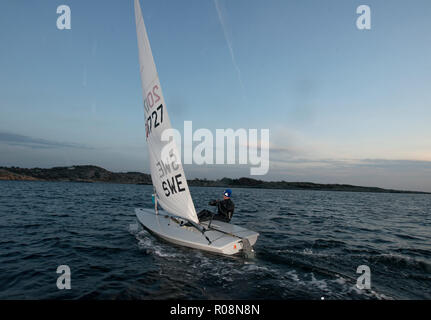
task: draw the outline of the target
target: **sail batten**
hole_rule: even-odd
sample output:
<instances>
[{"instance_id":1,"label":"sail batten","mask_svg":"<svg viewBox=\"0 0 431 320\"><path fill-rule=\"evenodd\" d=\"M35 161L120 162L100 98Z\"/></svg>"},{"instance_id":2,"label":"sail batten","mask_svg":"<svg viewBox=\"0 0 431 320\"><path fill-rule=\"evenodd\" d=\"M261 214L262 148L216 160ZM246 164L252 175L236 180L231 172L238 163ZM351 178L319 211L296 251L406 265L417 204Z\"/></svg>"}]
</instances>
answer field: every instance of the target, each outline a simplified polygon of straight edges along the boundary
<instances>
[{"instance_id":1,"label":"sail batten","mask_svg":"<svg viewBox=\"0 0 431 320\"><path fill-rule=\"evenodd\" d=\"M161 137L164 130L170 129L171 125L161 87L160 82L154 61L139 2L139 0L134 0L137 37L139 53L140 73L141 77L144 103L146 137L149 153L150 169L153 185L156 191L158 202L164 210L174 215L180 216L197 223L199 222L188 186L177 148L175 142L169 141L162 141Z\"/></svg>"}]
</instances>

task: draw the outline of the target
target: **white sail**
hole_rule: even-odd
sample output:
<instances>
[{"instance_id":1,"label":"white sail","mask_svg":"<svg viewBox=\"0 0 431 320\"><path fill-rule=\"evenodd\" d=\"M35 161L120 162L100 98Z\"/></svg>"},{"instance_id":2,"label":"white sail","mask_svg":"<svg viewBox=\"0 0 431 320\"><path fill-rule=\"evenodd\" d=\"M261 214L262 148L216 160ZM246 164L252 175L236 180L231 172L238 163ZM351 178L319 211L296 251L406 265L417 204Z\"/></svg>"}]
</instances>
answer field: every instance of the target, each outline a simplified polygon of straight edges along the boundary
<instances>
[{"instance_id":1,"label":"white sail","mask_svg":"<svg viewBox=\"0 0 431 320\"><path fill-rule=\"evenodd\" d=\"M140 72L142 83L144 102L146 137L149 153L150 166L152 181L156 191L158 202L164 210L172 214L183 217L198 223L199 221L197 217L177 148L175 143L170 143L161 139L164 130L170 129L171 125L165 103L146 30L139 2L139 0L135 0L135 15L139 54Z\"/></svg>"}]
</instances>

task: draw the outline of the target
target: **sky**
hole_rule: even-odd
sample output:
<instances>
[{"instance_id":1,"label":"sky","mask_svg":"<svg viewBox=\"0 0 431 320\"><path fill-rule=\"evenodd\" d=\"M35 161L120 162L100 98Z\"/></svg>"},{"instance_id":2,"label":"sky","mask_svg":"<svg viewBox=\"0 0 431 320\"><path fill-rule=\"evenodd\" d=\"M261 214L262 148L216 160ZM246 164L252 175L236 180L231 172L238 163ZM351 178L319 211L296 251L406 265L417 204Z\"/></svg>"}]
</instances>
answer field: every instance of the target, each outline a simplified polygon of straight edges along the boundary
<instances>
[{"instance_id":1,"label":"sky","mask_svg":"<svg viewBox=\"0 0 431 320\"><path fill-rule=\"evenodd\" d=\"M193 121L193 128L270 129L270 169L267 175L253 177L264 180L307 181L321 183L340 183L431 192L431 18L431 2L427 0L402 1L394 0L294 0L140 0L143 14L172 125L181 131L185 120ZM0 166L45 167L93 164L114 171L134 171L149 172L133 4L133 0L93 1L63 0L1 0L0 8ZM250 176L249 167L242 165L202 165L183 165L188 178L214 178ZM371 8L371 30L358 30L356 8L364 3ZM64 4L71 8L71 30L57 30L57 7Z\"/></svg>"}]
</instances>

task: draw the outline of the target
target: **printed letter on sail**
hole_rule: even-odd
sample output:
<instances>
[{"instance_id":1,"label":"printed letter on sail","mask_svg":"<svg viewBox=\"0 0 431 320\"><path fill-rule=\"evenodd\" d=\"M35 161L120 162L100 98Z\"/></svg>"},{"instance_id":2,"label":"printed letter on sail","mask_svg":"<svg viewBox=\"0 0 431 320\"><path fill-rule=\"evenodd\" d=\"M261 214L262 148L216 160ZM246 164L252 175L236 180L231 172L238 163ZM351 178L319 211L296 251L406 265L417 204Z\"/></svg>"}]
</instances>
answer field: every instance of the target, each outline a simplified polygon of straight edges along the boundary
<instances>
[{"instance_id":1,"label":"printed letter on sail","mask_svg":"<svg viewBox=\"0 0 431 320\"><path fill-rule=\"evenodd\" d=\"M161 137L164 130L170 129L171 125L162 92L157 72L153 58L139 2L139 0L135 0L135 14L139 53L140 72L141 76L144 101L145 121L146 137L149 153L151 175L153 184L156 190L158 201L164 210L172 214L186 218L197 223L199 222L195 210L177 148L175 143L168 141L162 141Z\"/></svg>"}]
</instances>

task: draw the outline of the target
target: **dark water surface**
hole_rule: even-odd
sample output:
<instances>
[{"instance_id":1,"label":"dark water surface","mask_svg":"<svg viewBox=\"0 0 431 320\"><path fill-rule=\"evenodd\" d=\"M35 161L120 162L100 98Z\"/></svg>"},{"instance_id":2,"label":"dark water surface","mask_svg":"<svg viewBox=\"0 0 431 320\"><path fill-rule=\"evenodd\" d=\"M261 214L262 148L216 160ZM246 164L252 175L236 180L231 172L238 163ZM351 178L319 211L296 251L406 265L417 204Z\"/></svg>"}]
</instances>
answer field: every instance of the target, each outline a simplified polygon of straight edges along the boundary
<instances>
[{"instance_id":1,"label":"dark water surface","mask_svg":"<svg viewBox=\"0 0 431 320\"><path fill-rule=\"evenodd\" d=\"M425 195L243 189L233 189L233 200L237 207L232 222L256 231L261 234L255 246L256 257L250 260L218 256L191 249L174 246L156 239L138 225L134 212L134 207L151 207L151 187L135 185L1 181L0 186L0 299L164 299L173 298L196 299L322 299L431 299L431 195ZM203 188L195 187L191 189L197 210L205 208L208 201L219 196L223 191L219 188ZM58 290L56 284L58 275L56 271L59 265L68 265L71 270L71 290ZM368 265L371 271L371 290L356 289L357 268L361 265Z\"/></svg>"}]
</instances>

